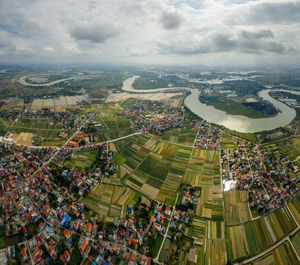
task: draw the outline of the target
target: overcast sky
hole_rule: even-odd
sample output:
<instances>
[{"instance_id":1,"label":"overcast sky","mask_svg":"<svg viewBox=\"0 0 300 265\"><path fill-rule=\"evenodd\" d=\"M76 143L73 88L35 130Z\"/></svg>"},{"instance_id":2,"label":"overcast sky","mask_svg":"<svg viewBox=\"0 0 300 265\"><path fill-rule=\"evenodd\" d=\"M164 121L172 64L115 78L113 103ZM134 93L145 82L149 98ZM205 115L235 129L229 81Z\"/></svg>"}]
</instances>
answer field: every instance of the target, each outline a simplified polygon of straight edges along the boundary
<instances>
[{"instance_id":1,"label":"overcast sky","mask_svg":"<svg viewBox=\"0 0 300 265\"><path fill-rule=\"evenodd\" d=\"M98 63L173 64L242 65L264 65L295 64L299 62L300 56L300 0L214 0L58 0L0 0L0 62L23 63L77 63Z\"/></svg>"}]
</instances>

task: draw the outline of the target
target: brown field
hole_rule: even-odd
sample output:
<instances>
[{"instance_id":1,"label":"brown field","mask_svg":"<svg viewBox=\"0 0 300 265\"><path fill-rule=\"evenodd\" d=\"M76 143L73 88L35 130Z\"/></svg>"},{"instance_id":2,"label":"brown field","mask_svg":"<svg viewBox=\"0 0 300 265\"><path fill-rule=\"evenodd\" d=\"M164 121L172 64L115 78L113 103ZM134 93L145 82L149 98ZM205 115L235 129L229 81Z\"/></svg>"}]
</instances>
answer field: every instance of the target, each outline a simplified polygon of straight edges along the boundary
<instances>
[{"instance_id":1,"label":"brown field","mask_svg":"<svg viewBox=\"0 0 300 265\"><path fill-rule=\"evenodd\" d=\"M111 93L107 99L106 98L106 103L113 103L125 100L131 98L135 98L143 100L164 100L169 100L171 97L179 95L182 95L182 93L158 93L136 94L132 94L125 92L121 92L123 93L112 94ZM179 98L179 100L175 100L177 104L175 107L177 106L180 100Z\"/></svg>"},{"instance_id":2,"label":"brown field","mask_svg":"<svg viewBox=\"0 0 300 265\"><path fill-rule=\"evenodd\" d=\"M157 189L145 183L141 188L140 191L141 193L147 195L145 196L149 196L151 199L155 199L159 192L159 189Z\"/></svg>"},{"instance_id":3,"label":"brown field","mask_svg":"<svg viewBox=\"0 0 300 265\"><path fill-rule=\"evenodd\" d=\"M30 133L27 133L23 132L19 134L13 134L12 137L18 144L27 145L29 145L29 147L32 143L32 141L34 134Z\"/></svg>"}]
</instances>

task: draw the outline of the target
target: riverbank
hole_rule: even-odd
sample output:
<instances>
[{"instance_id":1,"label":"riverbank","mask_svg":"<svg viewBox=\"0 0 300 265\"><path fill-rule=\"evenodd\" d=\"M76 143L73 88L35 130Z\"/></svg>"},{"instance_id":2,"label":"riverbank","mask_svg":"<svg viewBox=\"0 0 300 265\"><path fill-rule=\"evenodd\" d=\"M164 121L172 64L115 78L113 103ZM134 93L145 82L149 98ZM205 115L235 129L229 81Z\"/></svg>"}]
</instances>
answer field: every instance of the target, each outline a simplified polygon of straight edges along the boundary
<instances>
[{"instance_id":1,"label":"riverbank","mask_svg":"<svg viewBox=\"0 0 300 265\"><path fill-rule=\"evenodd\" d=\"M180 88L185 91L189 91L192 93L186 97L184 103L193 113L208 122L223 126L231 130L243 133L254 133L264 131L269 131L277 128L284 127L293 121L296 116L296 110L273 98L268 94L272 91L284 91L280 89L276 90L266 89L259 92L258 96L265 100L267 100L281 111L273 117L263 118L250 118L243 115L235 115L229 114L222 110L217 109L213 106L210 106L200 102L199 99L200 91L197 89L186 88ZM131 86L139 76L134 76L124 80L122 89L127 92L140 93L168 92L175 88L163 88L143 90L136 90ZM291 93L300 93L300 92L287 90Z\"/></svg>"}]
</instances>

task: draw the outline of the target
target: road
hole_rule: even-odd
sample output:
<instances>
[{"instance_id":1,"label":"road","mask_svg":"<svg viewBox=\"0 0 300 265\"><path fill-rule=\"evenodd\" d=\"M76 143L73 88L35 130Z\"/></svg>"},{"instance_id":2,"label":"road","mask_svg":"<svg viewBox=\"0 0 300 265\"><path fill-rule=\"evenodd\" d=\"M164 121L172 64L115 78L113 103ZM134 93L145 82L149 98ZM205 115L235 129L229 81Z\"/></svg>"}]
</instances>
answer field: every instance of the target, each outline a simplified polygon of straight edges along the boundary
<instances>
[{"instance_id":1,"label":"road","mask_svg":"<svg viewBox=\"0 0 300 265\"><path fill-rule=\"evenodd\" d=\"M173 208L169 221L169 223L166 230L164 237L159 250L157 256L152 260L156 263L161 264L159 261L159 257L165 241L167 237L171 223L171 221L175 212L176 207L175 207L177 203L178 197L178 192L177 195Z\"/></svg>"},{"instance_id":2,"label":"road","mask_svg":"<svg viewBox=\"0 0 300 265\"><path fill-rule=\"evenodd\" d=\"M286 236L280 240L276 242L273 246L267 249L252 257L248 259L246 259L240 262L236 263L237 264L248 264L259 258L264 256L266 254L278 247L280 245L287 240L287 241L291 242L290 241L289 237L298 231L299 231L299 227L296 228ZM295 251L297 258L298 256L298 261L300 261L299 255L298 255L296 251ZM292 247L294 246L291 243Z\"/></svg>"}]
</instances>

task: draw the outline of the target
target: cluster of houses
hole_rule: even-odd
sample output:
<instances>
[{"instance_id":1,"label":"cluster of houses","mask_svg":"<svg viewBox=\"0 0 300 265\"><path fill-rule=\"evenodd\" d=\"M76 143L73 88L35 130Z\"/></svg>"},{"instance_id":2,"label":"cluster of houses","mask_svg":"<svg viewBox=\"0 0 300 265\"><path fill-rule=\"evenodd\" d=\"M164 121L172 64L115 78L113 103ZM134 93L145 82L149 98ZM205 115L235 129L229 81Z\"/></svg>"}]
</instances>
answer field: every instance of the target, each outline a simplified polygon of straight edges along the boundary
<instances>
[{"instance_id":1,"label":"cluster of houses","mask_svg":"<svg viewBox=\"0 0 300 265\"><path fill-rule=\"evenodd\" d=\"M54 155L60 159L64 156L64 152L56 152L56 148L32 148L15 145L0 143L0 172L1 176L0 191L0 230L1 236L13 238L16 244L6 247L6 261L10 259L20 259L25 264L49 264L59 260L65 263L69 262L74 249L72 242L73 233L81 238L75 248L83 255L89 251L88 247L90 238L97 235L97 226L95 221L87 220L83 211L83 205L78 202L81 196L96 185L101 180L103 173L97 168L88 172L80 173L64 169L59 177L64 178L71 184L67 187L60 186L54 181L52 169L48 167L47 162ZM67 153L78 152L98 148L100 146L87 146L85 147L60 149ZM108 160L107 164L111 164L112 154L104 154L103 158ZM107 152L105 144L101 150ZM77 187L75 192L74 187Z\"/></svg>"},{"instance_id":2,"label":"cluster of houses","mask_svg":"<svg viewBox=\"0 0 300 265\"><path fill-rule=\"evenodd\" d=\"M125 116L130 119L130 120L135 131L141 130L158 135L163 135L167 131L173 128L183 127L184 118L182 110L178 108L172 107L161 102L157 101L141 100L122 110L118 115Z\"/></svg>"},{"instance_id":3,"label":"cluster of houses","mask_svg":"<svg viewBox=\"0 0 300 265\"><path fill-rule=\"evenodd\" d=\"M252 209L257 209L260 214L264 214L278 207L295 196L300 190L296 184L298 176L298 169L296 165L287 158L283 157L278 159L271 150L257 146L251 146L245 143L240 143L237 149L227 149L222 151L222 170L223 180L228 181L234 181L235 185L235 188L240 189L249 190L249 204Z\"/></svg>"},{"instance_id":4,"label":"cluster of houses","mask_svg":"<svg viewBox=\"0 0 300 265\"><path fill-rule=\"evenodd\" d=\"M83 119L89 118L88 117L89 113L87 112L83 112L79 109L68 109L64 112L50 112L48 108L47 110L46 108L38 112L23 111L21 112L3 112L2 111L1 116L9 121L14 121L16 122L20 120L39 120L48 119L50 120L49 125L61 124L62 128L63 129L67 130L71 130L75 129L79 127Z\"/></svg>"},{"instance_id":5,"label":"cluster of houses","mask_svg":"<svg viewBox=\"0 0 300 265\"><path fill-rule=\"evenodd\" d=\"M221 141L221 132L218 127L214 126L203 121L198 121L196 124L197 129L198 127L198 132L196 138L194 142L194 146L203 149L216 150L220 147Z\"/></svg>"}]
</instances>

